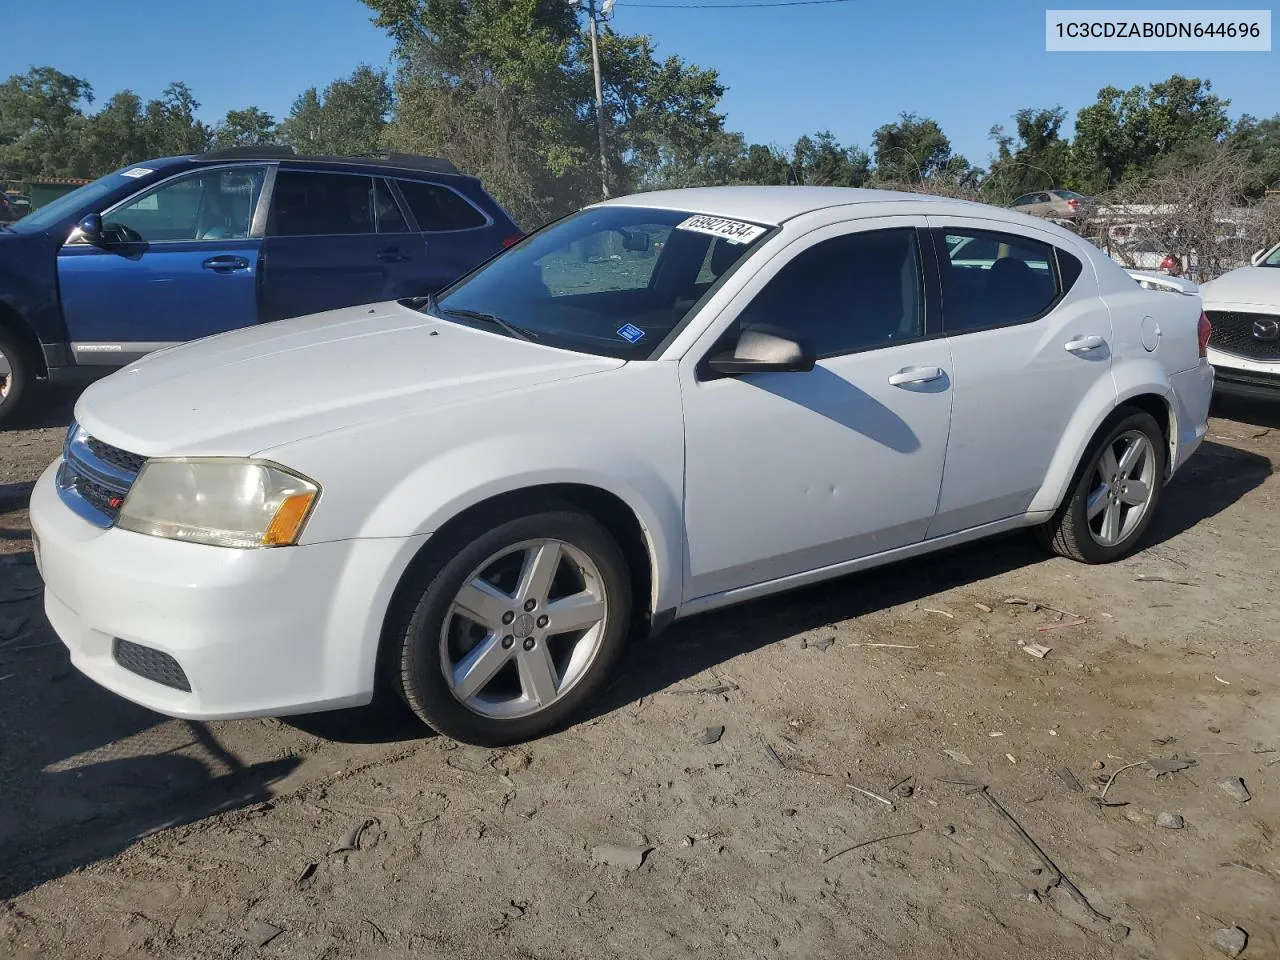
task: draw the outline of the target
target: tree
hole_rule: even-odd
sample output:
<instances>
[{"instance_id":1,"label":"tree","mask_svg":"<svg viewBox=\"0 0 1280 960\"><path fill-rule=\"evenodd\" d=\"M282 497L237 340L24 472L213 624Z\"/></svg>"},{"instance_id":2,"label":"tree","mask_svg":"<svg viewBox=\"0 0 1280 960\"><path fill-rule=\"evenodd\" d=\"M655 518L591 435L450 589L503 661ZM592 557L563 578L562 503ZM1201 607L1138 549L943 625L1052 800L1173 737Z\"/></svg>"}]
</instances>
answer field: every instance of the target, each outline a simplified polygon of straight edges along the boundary
<instances>
[{"instance_id":1,"label":"tree","mask_svg":"<svg viewBox=\"0 0 1280 960\"><path fill-rule=\"evenodd\" d=\"M238 110L229 110L223 121L214 128L212 140L213 146L219 148L257 146L274 142L278 130L273 116L255 107L249 107Z\"/></svg>"},{"instance_id":2,"label":"tree","mask_svg":"<svg viewBox=\"0 0 1280 960\"><path fill-rule=\"evenodd\" d=\"M1244 157L1247 163L1243 188L1247 197L1254 198L1261 197L1268 189L1280 191L1280 113L1263 121L1246 114L1236 124L1226 139L1226 144L1231 151Z\"/></svg>"},{"instance_id":3,"label":"tree","mask_svg":"<svg viewBox=\"0 0 1280 960\"><path fill-rule=\"evenodd\" d=\"M885 124L873 133L873 149L875 160L875 174L878 181L903 183L920 182L936 177L950 179L971 177L976 171L964 158L953 156L950 142L935 120L904 112L897 122Z\"/></svg>"},{"instance_id":4,"label":"tree","mask_svg":"<svg viewBox=\"0 0 1280 960\"><path fill-rule=\"evenodd\" d=\"M330 155L353 156L373 153L381 149L393 99L387 73L362 64L349 77L333 81L321 93L311 87L295 100L289 115L280 125L278 136L301 152Z\"/></svg>"},{"instance_id":5,"label":"tree","mask_svg":"<svg viewBox=\"0 0 1280 960\"><path fill-rule=\"evenodd\" d=\"M85 125L84 153L87 159L87 174L98 175L152 156L142 99L131 90L124 90L113 95L98 113L88 118Z\"/></svg>"},{"instance_id":6,"label":"tree","mask_svg":"<svg viewBox=\"0 0 1280 960\"><path fill-rule=\"evenodd\" d=\"M1003 127L998 125L991 129L990 136L998 148L983 184L983 194L994 202L1006 203L1022 194L1032 191L1063 187L1068 177L1068 159L1070 144L1059 135L1067 114L1059 105L1049 109L1023 108L1014 115L1015 136L1006 135Z\"/></svg>"},{"instance_id":7,"label":"tree","mask_svg":"<svg viewBox=\"0 0 1280 960\"><path fill-rule=\"evenodd\" d=\"M871 160L868 154L859 148L842 146L830 131L820 131L812 137L803 136L793 145L791 170L800 183L811 185L842 186L857 187L866 184L871 178Z\"/></svg>"},{"instance_id":8,"label":"tree","mask_svg":"<svg viewBox=\"0 0 1280 960\"><path fill-rule=\"evenodd\" d=\"M83 108L93 101L93 89L87 81L46 66L32 68L25 74L14 74L0 86L0 169L6 177L47 176L84 176L87 162L82 143L85 119Z\"/></svg>"},{"instance_id":9,"label":"tree","mask_svg":"<svg viewBox=\"0 0 1280 960\"><path fill-rule=\"evenodd\" d=\"M1110 85L1099 91L1096 102L1078 111L1069 160L1069 177L1074 188L1087 192L1099 192L1120 183L1124 178L1150 174L1159 162L1179 164L1221 142L1231 127L1226 112L1229 102L1212 94L1210 81L1176 75L1147 87L1135 86L1124 92Z\"/></svg>"},{"instance_id":10,"label":"tree","mask_svg":"<svg viewBox=\"0 0 1280 960\"><path fill-rule=\"evenodd\" d=\"M212 139L212 132L208 125L198 120L195 115L200 105L186 84L180 81L167 85L160 99L147 102L144 115L148 151L151 156L175 156L201 152L207 149Z\"/></svg>"}]
</instances>

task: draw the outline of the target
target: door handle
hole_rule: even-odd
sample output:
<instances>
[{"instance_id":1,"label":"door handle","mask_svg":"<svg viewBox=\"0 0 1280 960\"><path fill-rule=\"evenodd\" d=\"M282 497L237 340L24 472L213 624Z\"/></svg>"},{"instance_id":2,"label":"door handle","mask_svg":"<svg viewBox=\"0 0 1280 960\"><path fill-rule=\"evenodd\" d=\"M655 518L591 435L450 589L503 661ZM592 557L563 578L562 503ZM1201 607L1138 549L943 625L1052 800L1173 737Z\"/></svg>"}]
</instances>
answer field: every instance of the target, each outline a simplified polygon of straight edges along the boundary
<instances>
[{"instance_id":1,"label":"door handle","mask_svg":"<svg viewBox=\"0 0 1280 960\"><path fill-rule=\"evenodd\" d=\"M946 373L939 367L920 367L915 366L905 368L888 377L888 384L895 386L907 386L934 381L942 378Z\"/></svg>"},{"instance_id":2,"label":"door handle","mask_svg":"<svg viewBox=\"0 0 1280 960\"><path fill-rule=\"evenodd\" d=\"M1087 352L1103 346L1105 343L1104 337L1093 335L1087 336L1079 336L1067 342L1064 346L1068 352L1079 353Z\"/></svg>"},{"instance_id":3,"label":"door handle","mask_svg":"<svg viewBox=\"0 0 1280 960\"><path fill-rule=\"evenodd\" d=\"M232 255L219 255L204 260L202 264L203 268L222 273L226 273L248 269L249 263L246 258Z\"/></svg>"},{"instance_id":4,"label":"door handle","mask_svg":"<svg viewBox=\"0 0 1280 960\"><path fill-rule=\"evenodd\" d=\"M407 261L409 257L401 253L399 248L388 248L378 251L375 256L379 261L390 263L397 263Z\"/></svg>"}]
</instances>

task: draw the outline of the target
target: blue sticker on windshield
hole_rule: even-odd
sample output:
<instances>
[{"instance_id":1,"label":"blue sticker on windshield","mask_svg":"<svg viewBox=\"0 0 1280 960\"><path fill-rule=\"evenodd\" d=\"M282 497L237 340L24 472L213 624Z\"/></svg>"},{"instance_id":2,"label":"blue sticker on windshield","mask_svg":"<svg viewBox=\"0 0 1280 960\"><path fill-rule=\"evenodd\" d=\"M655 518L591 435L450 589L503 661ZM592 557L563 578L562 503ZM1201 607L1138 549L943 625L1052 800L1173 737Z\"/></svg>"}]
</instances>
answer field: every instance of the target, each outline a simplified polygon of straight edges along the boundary
<instances>
[{"instance_id":1,"label":"blue sticker on windshield","mask_svg":"<svg viewBox=\"0 0 1280 960\"><path fill-rule=\"evenodd\" d=\"M627 323L616 331L618 335L632 344L636 343L645 336L645 331L630 323Z\"/></svg>"}]
</instances>

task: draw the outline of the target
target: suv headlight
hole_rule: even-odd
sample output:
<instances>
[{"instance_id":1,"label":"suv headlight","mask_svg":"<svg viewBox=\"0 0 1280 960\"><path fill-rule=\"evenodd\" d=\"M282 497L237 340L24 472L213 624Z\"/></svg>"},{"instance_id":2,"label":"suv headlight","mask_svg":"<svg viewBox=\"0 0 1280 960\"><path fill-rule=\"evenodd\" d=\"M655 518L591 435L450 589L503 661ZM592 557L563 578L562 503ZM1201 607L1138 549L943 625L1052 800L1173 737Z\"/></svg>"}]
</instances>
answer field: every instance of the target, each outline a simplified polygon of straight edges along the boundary
<instances>
[{"instance_id":1,"label":"suv headlight","mask_svg":"<svg viewBox=\"0 0 1280 960\"><path fill-rule=\"evenodd\" d=\"M181 458L147 460L121 507L116 526L137 533L216 546L243 548L287 546L297 542L321 490L317 484L271 462L222 458Z\"/></svg>"}]
</instances>

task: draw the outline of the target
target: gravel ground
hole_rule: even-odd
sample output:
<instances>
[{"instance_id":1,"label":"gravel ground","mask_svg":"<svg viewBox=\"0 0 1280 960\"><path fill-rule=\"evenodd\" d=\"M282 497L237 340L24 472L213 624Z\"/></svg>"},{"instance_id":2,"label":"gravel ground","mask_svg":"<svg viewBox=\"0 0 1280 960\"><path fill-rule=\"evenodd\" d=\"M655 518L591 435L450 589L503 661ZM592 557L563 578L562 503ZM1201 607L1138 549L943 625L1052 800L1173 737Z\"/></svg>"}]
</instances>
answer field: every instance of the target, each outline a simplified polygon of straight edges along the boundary
<instances>
[{"instance_id":1,"label":"gravel ground","mask_svg":"<svg viewBox=\"0 0 1280 960\"><path fill-rule=\"evenodd\" d=\"M1246 931L1245 959L1280 958L1280 670L1275 592L1280 580L1280 486L1271 469L1280 451L1280 408L1234 404L1214 412L1208 443L1168 490L1146 548L1124 564L1098 569L1046 557L1018 535L683 622L635 650L623 676L580 725L508 752L471 749L432 736L401 713L369 709L306 718L202 724L166 720L100 690L75 673L40 611L24 508L27 485L58 451L73 398L55 394L37 422L0 431L0 752L0 954L4 957L478 957L662 957L1195 958L1223 956L1210 941L1223 927ZM1242 803L1219 783L1240 776L1252 798ZM1052 648L1042 660L1023 651L1031 643Z\"/></svg>"}]
</instances>

